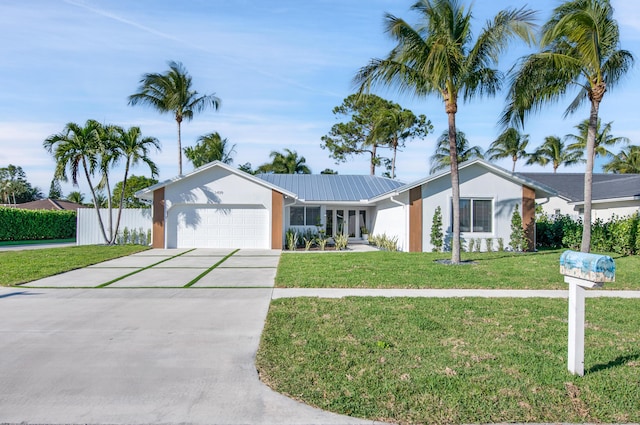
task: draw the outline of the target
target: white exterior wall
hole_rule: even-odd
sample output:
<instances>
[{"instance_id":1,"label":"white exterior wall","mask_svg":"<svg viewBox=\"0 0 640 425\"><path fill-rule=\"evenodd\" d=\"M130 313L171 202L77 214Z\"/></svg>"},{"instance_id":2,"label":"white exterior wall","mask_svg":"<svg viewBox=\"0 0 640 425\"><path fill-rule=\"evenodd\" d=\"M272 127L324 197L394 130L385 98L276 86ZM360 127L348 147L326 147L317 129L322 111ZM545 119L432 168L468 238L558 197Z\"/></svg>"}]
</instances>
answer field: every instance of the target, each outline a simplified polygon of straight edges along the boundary
<instances>
[{"instance_id":1,"label":"white exterior wall","mask_svg":"<svg viewBox=\"0 0 640 425\"><path fill-rule=\"evenodd\" d=\"M101 230L96 211L94 208L79 208L77 211L77 232L76 245L83 245L106 244ZM120 234L126 227L130 230L137 229L139 232L141 228L145 234L152 228L152 215L151 208L146 208L142 209L123 209L120 222L119 229ZM109 227L108 220L109 214L108 209L100 209L100 213L102 218L105 229L109 235ZM117 218L118 210L113 208L113 226L115 226Z\"/></svg>"},{"instance_id":2,"label":"white exterior wall","mask_svg":"<svg viewBox=\"0 0 640 425\"><path fill-rule=\"evenodd\" d=\"M550 216L556 215L558 213L562 215L568 215L578 219L579 213L578 208L574 205L570 205L567 200L556 196L548 198L550 199L538 200L537 199L536 204L541 206L544 213Z\"/></svg>"},{"instance_id":3,"label":"white exterior wall","mask_svg":"<svg viewBox=\"0 0 640 425\"><path fill-rule=\"evenodd\" d=\"M185 221L197 226L202 220L195 208L219 207L224 208L262 208L267 211L268 223L271 223L272 215L272 190L269 188L222 168L215 167L203 172L190 176L165 187L165 243L167 247L177 246L177 215L181 210L184 214L184 206L193 207L193 216L186 217ZM271 226L268 224L268 241L271 241Z\"/></svg>"},{"instance_id":4,"label":"white exterior wall","mask_svg":"<svg viewBox=\"0 0 640 425\"><path fill-rule=\"evenodd\" d=\"M606 222L611 220L613 216L622 217L629 216L634 214L640 212L640 200L627 200L629 201L607 202L600 202L596 201L592 203L592 222L599 219ZM584 214L580 212L583 210L583 204L570 204L564 199L557 197L551 197L548 202L542 201L536 202L540 204L544 213L550 216L552 216L559 212L559 214L568 215L575 219L584 217Z\"/></svg>"},{"instance_id":5,"label":"white exterior wall","mask_svg":"<svg viewBox=\"0 0 640 425\"><path fill-rule=\"evenodd\" d=\"M479 165L473 165L460 170L460 198L485 199L492 200L493 223L491 232L461 232L461 238L465 240L468 248L470 238L479 239L493 238L493 250L497 249L497 238L503 238L504 246L508 246L511 231L510 229L512 213L516 204L522 215L522 185L509 181ZM443 231L445 238L445 247L449 246L448 240L451 236L452 230L452 192L450 186L450 174L422 185L423 209L423 251L431 251L430 234L435 210L439 205L442 211ZM487 250L484 239L481 243L482 250Z\"/></svg>"},{"instance_id":6,"label":"white exterior wall","mask_svg":"<svg viewBox=\"0 0 640 425\"><path fill-rule=\"evenodd\" d=\"M409 191L392 198L400 202L404 205L399 205L391 200L387 199L376 204L376 209L372 213L372 226L370 230L370 235L377 235L386 234L389 238L398 237L398 249L405 252L409 250L408 241L408 231Z\"/></svg>"}]
</instances>

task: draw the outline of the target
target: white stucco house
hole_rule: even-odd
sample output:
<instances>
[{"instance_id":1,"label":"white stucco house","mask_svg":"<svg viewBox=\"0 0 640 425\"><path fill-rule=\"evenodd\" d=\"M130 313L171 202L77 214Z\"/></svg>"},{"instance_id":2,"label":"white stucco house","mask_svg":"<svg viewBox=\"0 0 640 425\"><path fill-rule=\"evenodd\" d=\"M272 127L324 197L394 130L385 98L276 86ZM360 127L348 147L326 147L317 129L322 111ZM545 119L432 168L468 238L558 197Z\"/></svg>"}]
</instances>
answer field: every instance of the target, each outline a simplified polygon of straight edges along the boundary
<instances>
[{"instance_id":1,"label":"white stucco house","mask_svg":"<svg viewBox=\"0 0 640 425\"><path fill-rule=\"evenodd\" d=\"M441 206L445 234L451 234L451 193L449 172L442 172L408 184L378 176L328 175L250 175L218 161L204 165L188 174L165 181L138 192L136 196L153 202L153 248L203 247L283 249L286 229L324 229L330 237L339 233L347 234L352 241L360 240L363 226L372 234L385 234L397 238L400 250L414 252L431 251L430 238L431 225L435 208ZM460 164L461 222L462 238L503 238L508 244L512 213L517 205L523 217L523 224L531 245L535 247L535 200L545 200L558 194L545 185L482 160L474 160Z\"/></svg>"},{"instance_id":2,"label":"white stucco house","mask_svg":"<svg viewBox=\"0 0 640 425\"><path fill-rule=\"evenodd\" d=\"M604 174L594 173L592 188L592 222L599 220L608 221L614 216L623 217L635 214L640 212L640 174ZM563 214L576 217L582 217L584 213L584 173L519 173L524 177L554 190L557 194L546 200L542 199L537 202L546 214L550 216Z\"/></svg>"}]
</instances>

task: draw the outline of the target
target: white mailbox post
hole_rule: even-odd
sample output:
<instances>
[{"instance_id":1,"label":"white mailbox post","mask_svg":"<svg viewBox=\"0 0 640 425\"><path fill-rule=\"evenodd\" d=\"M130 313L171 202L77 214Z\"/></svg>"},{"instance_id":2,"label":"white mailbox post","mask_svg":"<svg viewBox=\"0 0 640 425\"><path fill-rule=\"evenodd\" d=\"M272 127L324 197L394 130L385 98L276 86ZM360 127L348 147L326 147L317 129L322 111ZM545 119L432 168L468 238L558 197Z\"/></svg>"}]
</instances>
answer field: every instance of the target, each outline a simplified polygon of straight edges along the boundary
<instances>
[{"instance_id":1,"label":"white mailbox post","mask_svg":"<svg viewBox=\"0 0 640 425\"><path fill-rule=\"evenodd\" d=\"M603 286L605 282L615 282L615 264L613 259L609 256L570 251L565 251L560 258L560 273L564 275L565 282L569 284L568 364L568 370L573 374L584 376L584 339L585 317L585 288L598 288Z\"/></svg>"}]
</instances>

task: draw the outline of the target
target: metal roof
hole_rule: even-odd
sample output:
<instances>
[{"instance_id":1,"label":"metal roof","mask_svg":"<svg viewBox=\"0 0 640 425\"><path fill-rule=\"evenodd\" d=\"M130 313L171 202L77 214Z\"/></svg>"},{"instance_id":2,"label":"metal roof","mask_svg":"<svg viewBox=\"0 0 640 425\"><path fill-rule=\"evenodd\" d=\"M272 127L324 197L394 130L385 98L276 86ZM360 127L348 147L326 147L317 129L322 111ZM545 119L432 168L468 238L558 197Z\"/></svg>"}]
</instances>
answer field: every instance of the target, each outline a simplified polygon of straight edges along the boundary
<instances>
[{"instance_id":1,"label":"metal roof","mask_svg":"<svg viewBox=\"0 0 640 425\"><path fill-rule=\"evenodd\" d=\"M640 196L640 174L594 174L593 173L592 199L596 200L637 197ZM521 175L555 189L558 193L572 202L584 201L584 173L517 173Z\"/></svg>"},{"instance_id":2,"label":"metal roof","mask_svg":"<svg viewBox=\"0 0 640 425\"><path fill-rule=\"evenodd\" d=\"M274 185L296 194L298 199L306 201L323 201L356 202L369 199L403 186L404 183L384 177L365 175L336 175L322 174L318 175L306 174L259 174L255 176Z\"/></svg>"}]
</instances>

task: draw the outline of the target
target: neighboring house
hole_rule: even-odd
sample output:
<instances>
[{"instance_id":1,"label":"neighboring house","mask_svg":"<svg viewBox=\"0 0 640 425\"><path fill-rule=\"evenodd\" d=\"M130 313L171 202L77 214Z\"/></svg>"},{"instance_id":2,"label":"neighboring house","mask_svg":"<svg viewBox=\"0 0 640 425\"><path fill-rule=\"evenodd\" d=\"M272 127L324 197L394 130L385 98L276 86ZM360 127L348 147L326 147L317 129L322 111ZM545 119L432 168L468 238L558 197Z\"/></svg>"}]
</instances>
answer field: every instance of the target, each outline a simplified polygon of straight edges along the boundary
<instances>
[{"instance_id":1,"label":"neighboring house","mask_svg":"<svg viewBox=\"0 0 640 425\"><path fill-rule=\"evenodd\" d=\"M86 208L86 206L82 205L72 202L64 200L56 200L47 198L47 199L38 200L19 204L5 205L7 206L21 209L38 210L72 210L76 211L80 208Z\"/></svg>"},{"instance_id":2,"label":"neighboring house","mask_svg":"<svg viewBox=\"0 0 640 425\"><path fill-rule=\"evenodd\" d=\"M634 214L640 212L640 174L594 174L592 190L592 221L599 219L606 221L610 219L615 215L621 217ZM538 202L546 214L551 215L566 214L575 217L582 217L584 213L584 173L520 173L518 174L538 183L554 189L557 195Z\"/></svg>"},{"instance_id":3,"label":"neighboring house","mask_svg":"<svg viewBox=\"0 0 640 425\"><path fill-rule=\"evenodd\" d=\"M286 229L324 229L329 236L346 233L354 242L361 237L361 231L364 226L373 234L383 234L398 238L399 248L404 251L431 251L430 232L435 207L440 206L443 214L443 231L451 237L451 193L449 172L443 172L409 184L377 176L315 175L282 175L270 174L253 176L217 161L205 165L188 174L152 186L137 193L138 198L153 201L153 247L161 248L201 247L283 249ZM481 159L460 164L462 238L503 238L508 245L512 214L517 204L531 245L535 247L535 201L557 195L554 191L525 177L511 173Z\"/></svg>"}]
</instances>

